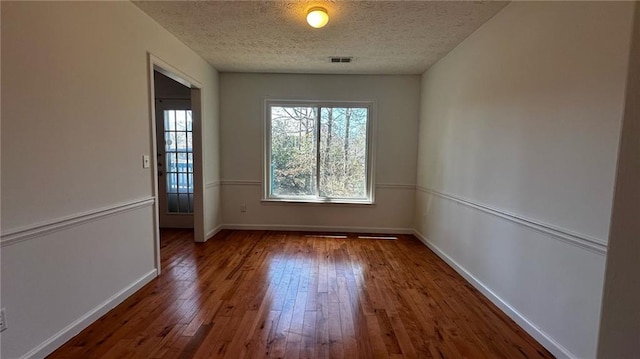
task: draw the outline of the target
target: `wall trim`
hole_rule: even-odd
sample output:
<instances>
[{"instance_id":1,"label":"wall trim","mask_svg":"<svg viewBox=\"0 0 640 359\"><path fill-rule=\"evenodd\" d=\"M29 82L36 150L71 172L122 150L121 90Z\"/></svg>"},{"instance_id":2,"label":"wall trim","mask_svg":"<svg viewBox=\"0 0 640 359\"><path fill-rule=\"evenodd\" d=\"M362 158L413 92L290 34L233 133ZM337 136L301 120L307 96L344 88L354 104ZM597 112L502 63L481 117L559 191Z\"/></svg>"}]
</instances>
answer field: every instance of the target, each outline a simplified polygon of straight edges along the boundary
<instances>
[{"instance_id":1,"label":"wall trim","mask_svg":"<svg viewBox=\"0 0 640 359\"><path fill-rule=\"evenodd\" d=\"M220 183L222 185L226 185L245 186L259 186L263 183L262 182L258 180L221 180Z\"/></svg>"},{"instance_id":2,"label":"wall trim","mask_svg":"<svg viewBox=\"0 0 640 359\"><path fill-rule=\"evenodd\" d=\"M140 289L152 280L158 275L157 270L153 269L129 285L74 321L42 343L22 356L21 359L34 358L44 358L80 332Z\"/></svg>"},{"instance_id":3,"label":"wall trim","mask_svg":"<svg viewBox=\"0 0 640 359\"><path fill-rule=\"evenodd\" d=\"M564 242L590 251L600 255L605 255L607 251L607 243L603 240L585 235L581 234L540 221L528 218L483 204L420 186L416 186L416 190L455 202L510 221L548 235L555 239L560 240Z\"/></svg>"},{"instance_id":4,"label":"wall trim","mask_svg":"<svg viewBox=\"0 0 640 359\"><path fill-rule=\"evenodd\" d=\"M222 183L219 181L214 181L206 183L205 188L208 189L216 187L220 185Z\"/></svg>"},{"instance_id":5,"label":"wall trim","mask_svg":"<svg viewBox=\"0 0 640 359\"><path fill-rule=\"evenodd\" d=\"M538 327L538 326L500 297L468 271L418 231L414 230L413 235L450 266L468 282L472 285L501 310L554 355L558 358L577 358L573 353L556 341L549 335Z\"/></svg>"},{"instance_id":6,"label":"wall trim","mask_svg":"<svg viewBox=\"0 0 640 359\"><path fill-rule=\"evenodd\" d=\"M0 243L1 247L7 246L62 230L82 225L88 222L100 219L129 211L152 206L155 202L155 197L149 197L132 201L70 215L49 221L29 226L7 231L0 236Z\"/></svg>"},{"instance_id":7,"label":"wall trim","mask_svg":"<svg viewBox=\"0 0 640 359\"><path fill-rule=\"evenodd\" d=\"M259 230L282 231L334 232L357 233L369 233L392 234L413 234L414 230L410 228L372 227L335 226L315 226L293 225L253 224L223 224L221 229L240 230Z\"/></svg>"},{"instance_id":8,"label":"wall trim","mask_svg":"<svg viewBox=\"0 0 640 359\"><path fill-rule=\"evenodd\" d=\"M206 233L205 238L205 242L213 237L219 232L223 229L223 225L218 225L218 226L214 228L210 231Z\"/></svg>"},{"instance_id":9,"label":"wall trim","mask_svg":"<svg viewBox=\"0 0 640 359\"><path fill-rule=\"evenodd\" d=\"M378 183L377 185L376 183L376 188L381 189L392 189L411 190L415 190L416 186L412 184L407 184L387 183Z\"/></svg>"}]
</instances>

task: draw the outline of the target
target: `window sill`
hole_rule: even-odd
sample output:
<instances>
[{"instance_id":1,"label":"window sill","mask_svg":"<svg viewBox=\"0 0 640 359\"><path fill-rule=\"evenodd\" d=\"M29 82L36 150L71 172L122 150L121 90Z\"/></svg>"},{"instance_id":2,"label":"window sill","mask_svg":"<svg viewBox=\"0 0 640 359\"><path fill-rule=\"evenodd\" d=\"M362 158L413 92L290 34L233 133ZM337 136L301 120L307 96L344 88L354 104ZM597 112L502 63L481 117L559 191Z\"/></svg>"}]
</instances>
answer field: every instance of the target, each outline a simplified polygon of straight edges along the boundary
<instances>
[{"instance_id":1,"label":"window sill","mask_svg":"<svg viewBox=\"0 0 640 359\"><path fill-rule=\"evenodd\" d=\"M334 205L341 206L339 205L356 206L368 206L375 205L375 201L368 199L357 200L341 199L333 199L329 200L317 199L307 199L285 198L263 198L260 202L267 204L288 204L311 205Z\"/></svg>"}]
</instances>

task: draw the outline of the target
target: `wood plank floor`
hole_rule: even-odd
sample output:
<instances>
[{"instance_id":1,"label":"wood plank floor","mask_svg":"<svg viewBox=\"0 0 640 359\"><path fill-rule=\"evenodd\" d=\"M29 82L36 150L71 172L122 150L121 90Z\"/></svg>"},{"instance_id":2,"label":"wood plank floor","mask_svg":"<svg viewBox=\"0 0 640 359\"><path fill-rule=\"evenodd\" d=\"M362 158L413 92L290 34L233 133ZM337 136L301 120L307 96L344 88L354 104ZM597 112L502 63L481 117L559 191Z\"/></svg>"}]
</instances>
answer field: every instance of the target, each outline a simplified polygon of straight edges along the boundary
<instances>
[{"instance_id":1,"label":"wood plank floor","mask_svg":"<svg viewBox=\"0 0 640 359\"><path fill-rule=\"evenodd\" d=\"M205 243L193 243L190 231L167 230L162 233L162 275L94 323L53 353L50 358L395 358L551 358L549 353L413 236L400 234L396 240L364 239L351 234L346 238L330 238L301 233L257 231L223 231Z\"/></svg>"}]
</instances>

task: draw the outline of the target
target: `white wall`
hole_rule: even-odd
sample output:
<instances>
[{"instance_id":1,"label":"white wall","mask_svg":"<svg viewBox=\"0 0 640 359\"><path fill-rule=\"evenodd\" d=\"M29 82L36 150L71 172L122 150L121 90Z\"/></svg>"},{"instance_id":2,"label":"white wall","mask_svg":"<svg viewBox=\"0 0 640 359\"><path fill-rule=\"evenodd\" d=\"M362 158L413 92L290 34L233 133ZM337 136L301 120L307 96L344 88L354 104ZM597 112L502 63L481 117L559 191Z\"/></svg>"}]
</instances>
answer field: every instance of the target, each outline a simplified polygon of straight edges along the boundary
<instances>
[{"instance_id":1,"label":"white wall","mask_svg":"<svg viewBox=\"0 0 640 359\"><path fill-rule=\"evenodd\" d=\"M222 73L220 77L221 130L224 135L221 139L222 166L223 222L230 227L245 228L306 228L352 230L362 229L399 231L412 228L412 216L414 208L414 192L419 100L419 76L366 76ZM375 190L375 205L349 205L262 203L261 171L263 151L262 144L262 129L265 99L348 100L375 100L377 107L377 127L375 175L377 186ZM243 214L239 211L241 204L247 204L247 212Z\"/></svg>"},{"instance_id":2,"label":"white wall","mask_svg":"<svg viewBox=\"0 0 640 359\"><path fill-rule=\"evenodd\" d=\"M419 140L415 228L423 239L557 356L595 357L604 269L619 136L623 109L633 3L571 2L514 2L507 6L423 75Z\"/></svg>"},{"instance_id":3,"label":"white wall","mask_svg":"<svg viewBox=\"0 0 640 359\"><path fill-rule=\"evenodd\" d=\"M151 154L148 51L202 83L205 148L204 170L207 186L205 211L207 232L219 225L218 154L217 72L206 62L129 2L80 2L50 3L2 2L2 161L1 165L2 181L2 306L6 308L9 329L1 334L2 358L17 358L27 353L42 356L124 297L152 278L155 272L152 202L153 177L150 169L142 169L142 154Z\"/></svg>"},{"instance_id":4,"label":"white wall","mask_svg":"<svg viewBox=\"0 0 640 359\"><path fill-rule=\"evenodd\" d=\"M640 263L637 258L640 253L640 222L638 218L640 211L640 36L640 7L636 3L632 46L630 55L625 110L619 156L607 260L598 351L598 358L628 358L637 357L640 352L640 290Z\"/></svg>"}]
</instances>

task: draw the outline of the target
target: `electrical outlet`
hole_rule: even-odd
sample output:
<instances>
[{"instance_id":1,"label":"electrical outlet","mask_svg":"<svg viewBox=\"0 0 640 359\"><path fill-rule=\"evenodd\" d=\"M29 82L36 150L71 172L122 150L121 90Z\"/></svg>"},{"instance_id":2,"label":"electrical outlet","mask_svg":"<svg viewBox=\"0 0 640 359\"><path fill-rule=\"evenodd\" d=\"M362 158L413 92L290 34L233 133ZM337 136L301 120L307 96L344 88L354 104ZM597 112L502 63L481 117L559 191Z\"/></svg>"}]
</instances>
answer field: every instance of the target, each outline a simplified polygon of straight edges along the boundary
<instances>
[{"instance_id":1,"label":"electrical outlet","mask_svg":"<svg viewBox=\"0 0 640 359\"><path fill-rule=\"evenodd\" d=\"M5 312L5 308L1 308L3 309L0 309L0 332L5 331L7 328L7 324Z\"/></svg>"},{"instance_id":2,"label":"electrical outlet","mask_svg":"<svg viewBox=\"0 0 640 359\"><path fill-rule=\"evenodd\" d=\"M247 212L247 208L246 204L241 204L240 208L240 212L242 213L246 213Z\"/></svg>"}]
</instances>

